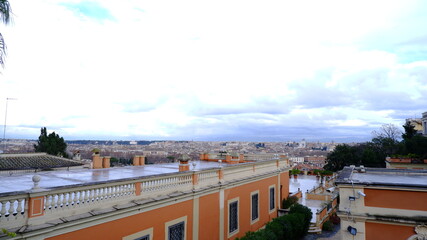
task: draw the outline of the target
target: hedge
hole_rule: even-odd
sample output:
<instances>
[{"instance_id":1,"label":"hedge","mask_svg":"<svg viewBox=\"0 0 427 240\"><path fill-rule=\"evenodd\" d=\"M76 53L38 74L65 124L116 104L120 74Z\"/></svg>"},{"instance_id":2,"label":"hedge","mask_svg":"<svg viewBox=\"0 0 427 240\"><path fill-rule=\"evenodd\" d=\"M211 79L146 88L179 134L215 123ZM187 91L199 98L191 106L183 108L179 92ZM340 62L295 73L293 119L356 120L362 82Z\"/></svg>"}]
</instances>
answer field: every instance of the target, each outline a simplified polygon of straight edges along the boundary
<instances>
[{"instance_id":1,"label":"hedge","mask_svg":"<svg viewBox=\"0 0 427 240\"><path fill-rule=\"evenodd\" d=\"M310 225L310 221L312 217L312 213L309 208L295 202L290 209L289 214L282 216L276 218L267 224L265 228L260 230L256 232L248 232L241 238L237 238L237 240L290 240L299 239L306 235L308 231Z\"/></svg>"}]
</instances>

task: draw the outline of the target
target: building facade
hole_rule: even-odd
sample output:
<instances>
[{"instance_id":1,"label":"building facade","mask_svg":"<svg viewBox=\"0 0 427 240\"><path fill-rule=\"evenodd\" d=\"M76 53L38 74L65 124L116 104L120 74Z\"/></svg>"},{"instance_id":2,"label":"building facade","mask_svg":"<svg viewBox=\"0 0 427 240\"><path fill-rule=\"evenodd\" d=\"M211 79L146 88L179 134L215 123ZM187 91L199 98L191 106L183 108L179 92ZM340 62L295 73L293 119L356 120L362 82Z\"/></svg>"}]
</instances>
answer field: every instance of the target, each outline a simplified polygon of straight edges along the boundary
<instances>
[{"instance_id":1,"label":"building facade","mask_svg":"<svg viewBox=\"0 0 427 240\"><path fill-rule=\"evenodd\" d=\"M427 235L427 170L395 169L380 169L357 167L344 167L335 183L339 187L340 201L338 216L341 218L341 233L342 239L368 240L397 239L407 240L426 239Z\"/></svg>"},{"instance_id":2,"label":"building facade","mask_svg":"<svg viewBox=\"0 0 427 240\"><path fill-rule=\"evenodd\" d=\"M4 185L0 186L0 225L9 231L17 233L17 239L121 239L125 240L142 239L188 240L193 239L234 239L242 236L248 231L256 231L277 216L278 209L283 199L289 196L289 164L286 158L272 160L232 164L203 161L182 161L178 163L112 168L88 169L39 173L36 175L2 176L0 180Z\"/></svg>"}]
</instances>

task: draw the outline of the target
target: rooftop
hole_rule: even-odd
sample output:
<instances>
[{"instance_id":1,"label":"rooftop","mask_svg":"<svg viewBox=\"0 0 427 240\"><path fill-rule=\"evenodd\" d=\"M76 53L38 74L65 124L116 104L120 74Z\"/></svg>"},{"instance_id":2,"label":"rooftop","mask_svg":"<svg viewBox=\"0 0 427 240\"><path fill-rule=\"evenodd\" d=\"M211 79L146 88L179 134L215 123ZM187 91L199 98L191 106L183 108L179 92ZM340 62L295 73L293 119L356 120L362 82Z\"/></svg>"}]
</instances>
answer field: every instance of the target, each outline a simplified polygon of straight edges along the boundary
<instances>
[{"instance_id":1,"label":"rooftop","mask_svg":"<svg viewBox=\"0 0 427 240\"><path fill-rule=\"evenodd\" d=\"M141 166L136 166L118 167L99 169L85 169L50 171L36 172L42 178L39 183L39 187L45 189L59 188L67 186L75 186L102 183L118 180L134 179L142 177L155 176L179 172L179 167L178 163L166 163L164 164L157 164ZM0 176L1 185L0 186L0 196L2 193L17 192L23 192L28 191L34 186L32 179L35 173L25 174L14 174L10 176ZM190 170L199 170L210 169L219 167L218 162L194 161L195 165L191 164L190 166ZM223 166L228 165L223 163Z\"/></svg>"},{"instance_id":2,"label":"rooftop","mask_svg":"<svg viewBox=\"0 0 427 240\"><path fill-rule=\"evenodd\" d=\"M51 155L44 153L28 153L24 154L0 154L0 170L12 170L35 169L48 169L62 167L66 167L79 166L83 165L83 163L64 158Z\"/></svg>"},{"instance_id":3,"label":"rooftop","mask_svg":"<svg viewBox=\"0 0 427 240\"><path fill-rule=\"evenodd\" d=\"M427 170L399 169L376 168L350 167L345 167L341 172L336 180L336 184L347 184L370 185L392 186L401 187L408 187L427 188Z\"/></svg>"}]
</instances>

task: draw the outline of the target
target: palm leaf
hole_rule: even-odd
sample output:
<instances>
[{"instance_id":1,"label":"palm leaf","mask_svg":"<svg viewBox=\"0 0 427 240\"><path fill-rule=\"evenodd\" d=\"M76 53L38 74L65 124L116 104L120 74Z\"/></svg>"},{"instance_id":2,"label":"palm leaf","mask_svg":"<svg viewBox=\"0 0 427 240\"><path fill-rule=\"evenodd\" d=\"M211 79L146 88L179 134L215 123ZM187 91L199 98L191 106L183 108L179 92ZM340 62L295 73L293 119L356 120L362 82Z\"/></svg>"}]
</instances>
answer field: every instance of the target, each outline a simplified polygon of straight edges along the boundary
<instances>
[{"instance_id":1,"label":"palm leaf","mask_svg":"<svg viewBox=\"0 0 427 240\"><path fill-rule=\"evenodd\" d=\"M12 12L10 4L8 0L0 0L0 22L1 20L4 24L8 24L10 22L11 18L11 14Z\"/></svg>"},{"instance_id":2,"label":"palm leaf","mask_svg":"<svg viewBox=\"0 0 427 240\"><path fill-rule=\"evenodd\" d=\"M6 46L4 40L4 39L1 33L0 34L0 65L3 66L4 66L5 59L6 53Z\"/></svg>"}]
</instances>

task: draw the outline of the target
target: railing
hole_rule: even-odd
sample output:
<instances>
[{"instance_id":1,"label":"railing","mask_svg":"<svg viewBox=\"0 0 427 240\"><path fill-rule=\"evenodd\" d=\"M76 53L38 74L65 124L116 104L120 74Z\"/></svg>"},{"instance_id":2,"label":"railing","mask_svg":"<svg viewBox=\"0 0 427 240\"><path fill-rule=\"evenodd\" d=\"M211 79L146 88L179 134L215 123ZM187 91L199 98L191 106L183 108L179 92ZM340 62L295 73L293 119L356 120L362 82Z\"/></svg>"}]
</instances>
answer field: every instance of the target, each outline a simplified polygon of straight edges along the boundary
<instances>
[{"instance_id":1,"label":"railing","mask_svg":"<svg viewBox=\"0 0 427 240\"><path fill-rule=\"evenodd\" d=\"M1 207L0 210L0 226L5 226L9 224L7 223L13 223L18 225L22 225L25 223L26 215L26 201L27 195L25 194L20 194L22 195L17 195L6 197L0 197L0 203Z\"/></svg>"},{"instance_id":2,"label":"railing","mask_svg":"<svg viewBox=\"0 0 427 240\"><path fill-rule=\"evenodd\" d=\"M211 170L205 171L207 170L205 170L198 173L198 187L200 187L200 188L209 186L216 185L219 183L219 177L218 170L213 171Z\"/></svg>"},{"instance_id":3,"label":"railing","mask_svg":"<svg viewBox=\"0 0 427 240\"><path fill-rule=\"evenodd\" d=\"M192 173L186 173L185 175L167 176L161 178L157 178L145 180L141 181L141 196L144 198L154 197L174 192L191 190L193 186Z\"/></svg>"},{"instance_id":4,"label":"railing","mask_svg":"<svg viewBox=\"0 0 427 240\"><path fill-rule=\"evenodd\" d=\"M89 212L113 207L124 204L128 204L138 200L153 198L164 196L177 192L183 192L195 190L211 186L218 186L224 182L246 178L256 175L267 174L276 174L283 166L275 160L250 163L230 165L225 164L221 167L214 168L197 171L190 171L143 177L136 179L125 179L102 183L74 186L66 186L53 189L38 189L19 194L5 193L0 194L0 227L8 229L15 229L25 225L36 225L45 223L63 217L70 217L81 214L86 214Z\"/></svg>"}]
</instances>

